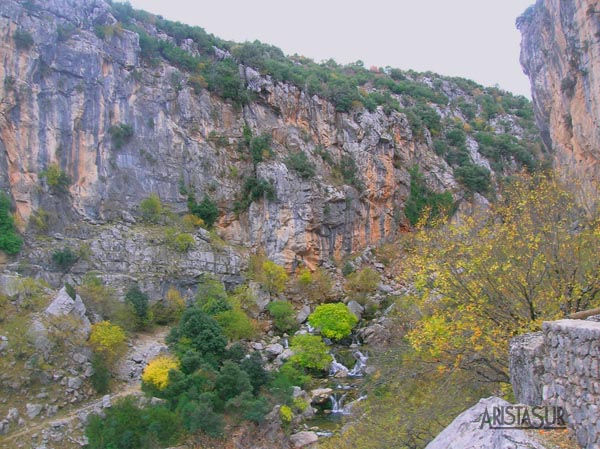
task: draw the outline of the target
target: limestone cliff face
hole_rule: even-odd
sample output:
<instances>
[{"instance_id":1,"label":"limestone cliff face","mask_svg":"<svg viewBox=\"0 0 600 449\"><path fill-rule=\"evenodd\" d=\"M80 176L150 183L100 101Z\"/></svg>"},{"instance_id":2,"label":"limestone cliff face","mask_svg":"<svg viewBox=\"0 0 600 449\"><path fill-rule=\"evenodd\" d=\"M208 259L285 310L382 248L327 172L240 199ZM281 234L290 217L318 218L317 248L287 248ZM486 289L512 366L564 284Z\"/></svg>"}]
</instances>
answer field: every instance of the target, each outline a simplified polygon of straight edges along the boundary
<instances>
[{"instance_id":1,"label":"limestone cliff face","mask_svg":"<svg viewBox=\"0 0 600 449\"><path fill-rule=\"evenodd\" d=\"M429 186L436 190L451 189L458 201L463 195L446 161L433 151L429 130L417 140L404 113L358 108L340 114L332 104L293 85L277 82L243 65L238 66L247 90L254 92L254 100L242 108L204 89L193 89L186 74L163 60L153 65L141 60L139 34L119 27L109 4L101 0L55 0L39 1L3 0L0 4L0 174L0 188L10 192L25 227L36 210L48 212L50 232L68 233L67 223L84 221L98 226L135 218L141 200L156 192L174 213L186 211L186 197L180 188L193 186L198 199L206 193L217 200L220 211L218 233L229 242L253 250L261 247L271 259L292 268L300 262L312 267L331 257L374 244L407 226L402 207L409 193L409 168L416 164L425 175ZM256 200L241 214L234 213L234 204L248 175L253 173L273 183L277 200ZM272 137L273 156L254 167L238 150L245 126L256 136L267 133ZM435 106L442 119L454 124L456 118L467 122L454 101L466 94L458 87L444 80L440 87L450 99L448 105ZM349 155L357 162L356 176L365 189L344 184L334 167L318 154L324 150L336 162ZM316 169L315 177L305 181L284 164L285 156L296 151L304 152ZM54 193L42 173L55 164L72 178L68 193ZM496 132L509 126L518 135L520 129L509 116L499 115L489 130ZM489 168L490 162L477 152L477 142L469 136L468 143L474 163ZM127 125L133 134L117 144L113 133L120 125ZM179 46L192 54L198 50L191 41ZM99 37L98 27L112 27L112 33ZM160 39L171 39L151 27L146 28ZM31 37L31 41L17 39L22 30Z\"/></svg>"},{"instance_id":2,"label":"limestone cliff face","mask_svg":"<svg viewBox=\"0 0 600 449\"><path fill-rule=\"evenodd\" d=\"M523 36L521 46L521 63L531 82L534 107L538 124L546 147L554 153L556 167L567 176L574 176L583 180L600 178L600 0L539 0L516 21Z\"/></svg>"}]
</instances>

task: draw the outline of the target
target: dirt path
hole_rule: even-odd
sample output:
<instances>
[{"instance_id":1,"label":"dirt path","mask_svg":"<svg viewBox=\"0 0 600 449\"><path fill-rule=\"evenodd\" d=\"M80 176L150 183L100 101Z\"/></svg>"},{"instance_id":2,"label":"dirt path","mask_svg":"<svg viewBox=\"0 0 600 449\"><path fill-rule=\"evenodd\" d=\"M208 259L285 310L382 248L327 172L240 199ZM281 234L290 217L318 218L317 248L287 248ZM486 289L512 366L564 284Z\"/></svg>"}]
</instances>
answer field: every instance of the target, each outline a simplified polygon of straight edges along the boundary
<instances>
[{"instance_id":1,"label":"dirt path","mask_svg":"<svg viewBox=\"0 0 600 449\"><path fill-rule=\"evenodd\" d=\"M129 350L117 364L116 377L120 382L114 386L114 391L109 395L111 404L120 398L127 396L141 393L140 374L147 363L161 347L165 347L164 342L169 328L158 328L153 331L137 334L132 338ZM97 398L67 409L63 410L56 415L35 423L27 423L25 427L0 438L0 445L3 449L22 448L30 444L34 434L38 434L57 425L71 429L78 426L73 424L82 415L100 411L104 408L104 398ZM69 447L75 443L66 441L64 442L50 443L55 447ZM38 446L34 443L32 447Z\"/></svg>"}]
</instances>

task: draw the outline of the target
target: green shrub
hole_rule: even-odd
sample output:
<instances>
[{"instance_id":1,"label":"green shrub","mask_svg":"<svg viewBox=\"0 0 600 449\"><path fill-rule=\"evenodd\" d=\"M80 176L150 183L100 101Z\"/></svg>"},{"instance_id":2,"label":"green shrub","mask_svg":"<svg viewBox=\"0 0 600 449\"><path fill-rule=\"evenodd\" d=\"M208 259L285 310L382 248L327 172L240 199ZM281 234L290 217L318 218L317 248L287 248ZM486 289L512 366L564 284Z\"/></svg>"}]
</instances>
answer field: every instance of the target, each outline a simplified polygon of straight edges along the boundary
<instances>
[{"instance_id":1,"label":"green shrub","mask_svg":"<svg viewBox=\"0 0 600 449\"><path fill-rule=\"evenodd\" d=\"M234 203L234 208L237 213L247 210L252 202L260 200L264 198L273 202L276 198L276 192L274 186L268 181L261 178L251 177L246 179L243 188L240 199Z\"/></svg>"},{"instance_id":2,"label":"green shrub","mask_svg":"<svg viewBox=\"0 0 600 449\"><path fill-rule=\"evenodd\" d=\"M66 270L68 269L77 262L78 258L77 254L68 247L64 247L62 250L58 250L53 253L51 257L54 265L61 269Z\"/></svg>"},{"instance_id":3,"label":"green shrub","mask_svg":"<svg viewBox=\"0 0 600 449\"><path fill-rule=\"evenodd\" d=\"M271 379L270 373L264 369L262 358L259 352L252 352L249 356L243 358L239 367L247 373L255 395L258 394L262 386L268 384Z\"/></svg>"},{"instance_id":4,"label":"green shrub","mask_svg":"<svg viewBox=\"0 0 600 449\"><path fill-rule=\"evenodd\" d=\"M175 445L178 441L181 434L182 427L180 418L174 413L163 407L157 406L148 406L142 409L136 405L132 397L128 397L119 400L109 408L104 410L105 418L92 414L89 418L85 433L89 441L89 449L145 449L155 447L163 447Z\"/></svg>"},{"instance_id":5,"label":"green shrub","mask_svg":"<svg viewBox=\"0 0 600 449\"><path fill-rule=\"evenodd\" d=\"M244 87L244 83L240 76L238 65L233 59L226 59L208 65L203 75L207 83L208 89L225 99L231 99L236 103L242 105L248 102L250 98L249 93Z\"/></svg>"},{"instance_id":6,"label":"green shrub","mask_svg":"<svg viewBox=\"0 0 600 449\"><path fill-rule=\"evenodd\" d=\"M209 229L213 226L219 215L219 211L216 202L211 198L207 195L205 195L200 203L196 203L194 195L190 193L187 200L188 208L189 212L194 215L202 219Z\"/></svg>"},{"instance_id":7,"label":"green shrub","mask_svg":"<svg viewBox=\"0 0 600 449\"><path fill-rule=\"evenodd\" d=\"M162 203L160 199L157 195L153 193L147 198L141 201L139 206L142 217L145 221L152 223L157 223L162 215L163 209Z\"/></svg>"},{"instance_id":8,"label":"green shrub","mask_svg":"<svg viewBox=\"0 0 600 449\"><path fill-rule=\"evenodd\" d=\"M229 301L223 284L219 281L213 278L207 277L199 284L195 300L196 304L201 311L209 315L214 316L218 314L232 309L232 306Z\"/></svg>"},{"instance_id":9,"label":"green shrub","mask_svg":"<svg viewBox=\"0 0 600 449\"><path fill-rule=\"evenodd\" d=\"M240 366L230 361L225 361L222 366L215 382L215 388L220 398L224 401L231 399L243 393L252 391L252 386L248 374L240 368Z\"/></svg>"},{"instance_id":10,"label":"green shrub","mask_svg":"<svg viewBox=\"0 0 600 449\"><path fill-rule=\"evenodd\" d=\"M283 423L287 423L287 424L291 423L291 422L293 418L293 414L292 410L289 406L285 405L280 406L279 414L280 418Z\"/></svg>"},{"instance_id":11,"label":"green shrub","mask_svg":"<svg viewBox=\"0 0 600 449\"><path fill-rule=\"evenodd\" d=\"M215 314L215 319L221 326L225 335L231 340L234 341L242 339L250 339L256 335L256 329L253 323L243 310L238 307Z\"/></svg>"},{"instance_id":12,"label":"green shrub","mask_svg":"<svg viewBox=\"0 0 600 449\"><path fill-rule=\"evenodd\" d=\"M453 211L453 199L452 194L448 191L441 193L437 193L428 188L422 174L415 165L410 171L411 178L410 189L410 194L405 204L405 214L412 226L417 225L425 212L427 215L427 223L433 223L438 217L448 215Z\"/></svg>"},{"instance_id":13,"label":"green shrub","mask_svg":"<svg viewBox=\"0 0 600 449\"><path fill-rule=\"evenodd\" d=\"M352 156L348 155L343 155L340 162L340 170L345 184L353 186L359 191L364 190L364 185L360 179L357 174L358 170L356 162Z\"/></svg>"},{"instance_id":14,"label":"green shrub","mask_svg":"<svg viewBox=\"0 0 600 449\"><path fill-rule=\"evenodd\" d=\"M45 178L48 185L55 193L67 193L72 180L70 178L57 164L51 164L48 168L40 173L40 176Z\"/></svg>"},{"instance_id":15,"label":"green shrub","mask_svg":"<svg viewBox=\"0 0 600 449\"><path fill-rule=\"evenodd\" d=\"M313 178L315 175L315 167L312 163L308 158L305 153L300 151L291 154L287 156L284 162L289 169L295 171L298 175L300 177L305 180Z\"/></svg>"},{"instance_id":16,"label":"green shrub","mask_svg":"<svg viewBox=\"0 0 600 449\"><path fill-rule=\"evenodd\" d=\"M186 402L180 408L178 413L182 416L183 424L188 432L195 432L199 430L204 432L208 435L215 438L223 436L225 426L222 415L215 412L212 403L205 399L200 398L198 401L192 401Z\"/></svg>"},{"instance_id":17,"label":"green shrub","mask_svg":"<svg viewBox=\"0 0 600 449\"><path fill-rule=\"evenodd\" d=\"M194 247L195 241L192 235L187 233L179 233L175 238L173 244L173 248L179 252L183 253L188 251Z\"/></svg>"},{"instance_id":18,"label":"green shrub","mask_svg":"<svg viewBox=\"0 0 600 449\"><path fill-rule=\"evenodd\" d=\"M344 303L331 303L317 306L314 312L308 317L308 321L311 326L319 330L322 335L328 338L335 339L341 339L349 336L353 328L358 323L358 319L348 308Z\"/></svg>"},{"instance_id":19,"label":"green shrub","mask_svg":"<svg viewBox=\"0 0 600 449\"><path fill-rule=\"evenodd\" d=\"M21 249L24 240L17 234L13 218L11 212L11 202L9 197L4 192L0 192L0 250L5 252L7 254L13 255L18 253Z\"/></svg>"},{"instance_id":20,"label":"green shrub","mask_svg":"<svg viewBox=\"0 0 600 449\"><path fill-rule=\"evenodd\" d=\"M90 379L93 387L97 394L105 394L109 392L110 388L110 371L107 363L104 357L98 354L94 354L92 359L92 363L93 373Z\"/></svg>"},{"instance_id":21,"label":"green shrub","mask_svg":"<svg viewBox=\"0 0 600 449\"><path fill-rule=\"evenodd\" d=\"M130 125L123 123L111 126L108 131L111 135L113 147L118 150L130 141L134 134L134 130Z\"/></svg>"},{"instance_id":22,"label":"green shrub","mask_svg":"<svg viewBox=\"0 0 600 449\"><path fill-rule=\"evenodd\" d=\"M268 310L273 320L273 323L276 329L283 333L293 331L299 327L295 317L295 311L292 305L286 301L278 300L276 301L272 301L268 306Z\"/></svg>"},{"instance_id":23,"label":"green shrub","mask_svg":"<svg viewBox=\"0 0 600 449\"><path fill-rule=\"evenodd\" d=\"M268 134L262 134L261 136L257 136L252 138L249 144L249 149L251 156L253 164L256 165L261 162L273 156L273 151L271 147L272 137Z\"/></svg>"},{"instance_id":24,"label":"green shrub","mask_svg":"<svg viewBox=\"0 0 600 449\"><path fill-rule=\"evenodd\" d=\"M456 128L446 131L446 139L449 144L456 147L464 146L466 143L466 135L463 130Z\"/></svg>"},{"instance_id":25,"label":"green shrub","mask_svg":"<svg viewBox=\"0 0 600 449\"><path fill-rule=\"evenodd\" d=\"M272 261L267 260L262 263L262 274L259 279L263 287L271 294L278 294L284 291L288 278L288 276L284 268Z\"/></svg>"},{"instance_id":26,"label":"green shrub","mask_svg":"<svg viewBox=\"0 0 600 449\"><path fill-rule=\"evenodd\" d=\"M327 347L321 338L322 337L306 334L302 335L298 335L292 338L290 347L294 353L290 358L290 362L302 368L320 371L326 370L331 362L332 358Z\"/></svg>"},{"instance_id":27,"label":"green shrub","mask_svg":"<svg viewBox=\"0 0 600 449\"><path fill-rule=\"evenodd\" d=\"M134 325L137 330L146 328L152 320L152 317L150 312L149 299L147 295L141 291L137 285L133 285L128 290L125 296L125 301L131 308L135 322Z\"/></svg>"},{"instance_id":28,"label":"green shrub","mask_svg":"<svg viewBox=\"0 0 600 449\"><path fill-rule=\"evenodd\" d=\"M177 326L173 327L167 339L167 343L179 354L184 354L189 350L197 351L206 361L216 364L224 354L227 343L227 340L223 334L222 329L216 320L200 310L198 307L193 307L186 310L182 316Z\"/></svg>"},{"instance_id":29,"label":"green shrub","mask_svg":"<svg viewBox=\"0 0 600 449\"><path fill-rule=\"evenodd\" d=\"M454 175L457 180L472 192L476 192L484 194L490 191L491 185L490 171L485 168L474 164L464 166L454 169Z\"/></svg>"},{"instance_id":30,"label":"green shrub","mask_svg":"<svg viewBox=\"0 0 600 449\"><path fill-rule=\"evenodd\" d=\"M24 50L28 50L33 46L34 42L33 37L27 30L18 29L13 33L13 38L17 49Z\"/></svg>"}]
</instances>

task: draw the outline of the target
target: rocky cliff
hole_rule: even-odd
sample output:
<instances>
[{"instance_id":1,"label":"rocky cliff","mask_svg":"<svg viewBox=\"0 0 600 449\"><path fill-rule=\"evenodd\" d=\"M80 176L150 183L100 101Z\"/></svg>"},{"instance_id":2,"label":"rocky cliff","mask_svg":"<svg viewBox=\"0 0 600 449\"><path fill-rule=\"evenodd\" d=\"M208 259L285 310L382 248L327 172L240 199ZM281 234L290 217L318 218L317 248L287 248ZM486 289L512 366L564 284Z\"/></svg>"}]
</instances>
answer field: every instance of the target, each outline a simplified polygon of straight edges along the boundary
<instances>
[{"instance_id":1,"label":"rocky cliff","mask_svg":"<svg viewBox=\"0 0 600 449\"><path fill-rule=\"evenodd\" d=\"M402 209L410 193L410 168L417 165L432 191L451 191L455 200L483 201L491 169L491 182L506 174L535 164L537 139L526 100L464 80L449 79L432 74L401 73L390 69L365 69L358 63L349 68L330 62L318 65L300 58L266 60L274 67L283 67L284 75L262 67L237 46L210 36L203 41L203 31L99 0L4 1L0 5L0 189L8 191L15 203L17 221L29 237L24 257L30 267L44 267L49 256L34 243L36 232L56 237L51 246L62 246L63 239L83 241L94 250L93 262L85 268L105 271L108 266L132 276L155 269L153 262L141 270L120 254L119 236L135 231L140 202L154 192L175 215L185 211L188 193L215 198L219 208L218 235L242 250L263 250L268 257L290 269L301 264L311 267L388 238L410 225ZM239 275L240 264L233 256L217 261L219 275ZM309 176L294 169L287 157L300 154L301 163L313 169ZM253 190L250 181L266 181L274 189ZM299 79L294 72L312 66L316 74ZM350 70L357 85L348 90L343 77ZM199 258L209 265L215 260L206 250ZM115 222L122 222L126 230L107 231ZM267 146L252 154L262 137ZM233 65L235 73L222 72ZM77 224L87 223L85 231Z\"/></svg>"},{"instance_id":2,"label":"rocky cliff","mask_svg":"<svg viewBox=\"0 0 600 449\"><path fill-rule=\"evenodd\" d=\"M600 133L599 121L600 117L600 41L600 2L595 0L538 0L535 5L529 8L516 22L523 36L521 47L521 63L531 82L533 102L537 120L545 146L554 153L556 167L566 175L575 175L583 180L591 178L599 179L600 173L599 153Z\"/></svg>"}]
</instances>

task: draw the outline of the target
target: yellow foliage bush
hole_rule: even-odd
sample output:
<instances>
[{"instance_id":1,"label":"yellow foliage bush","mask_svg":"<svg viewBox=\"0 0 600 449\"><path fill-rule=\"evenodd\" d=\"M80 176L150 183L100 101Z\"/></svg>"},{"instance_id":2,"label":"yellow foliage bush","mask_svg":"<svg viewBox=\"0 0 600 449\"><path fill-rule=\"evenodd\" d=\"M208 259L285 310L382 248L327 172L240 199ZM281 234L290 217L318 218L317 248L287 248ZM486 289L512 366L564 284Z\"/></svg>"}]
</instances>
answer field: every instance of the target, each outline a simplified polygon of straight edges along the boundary
<instances>
[{"instance_id":1,"label":"yellow foliage bush","mask_svg":"<svg viewBox=\"0 0 600 449\"><path fill-rule=\"evenodd\" d=\"M163 356L159 356L153 359L146 367L143 372L142 377L142 382L152 385L158 389L163 390L167 387L169 378L169 372L172 370L178 370L180 366L179 361L174 356L168 355Z\"/></svg>"},{"instance_id":2,"label":"yellow foliage bush","mask_svg":"<svg viewBox=\"0 0 600 449\"><path fill-rule=\"evenodd\" d=\"M89 342L94 351L100 354L109 360L113 360L117 357L124 351L125 347L126 336L124 330L118 325L110 323L110 321L103 321L93 325L90 333Z\"/></svg>"}]
</instances>

